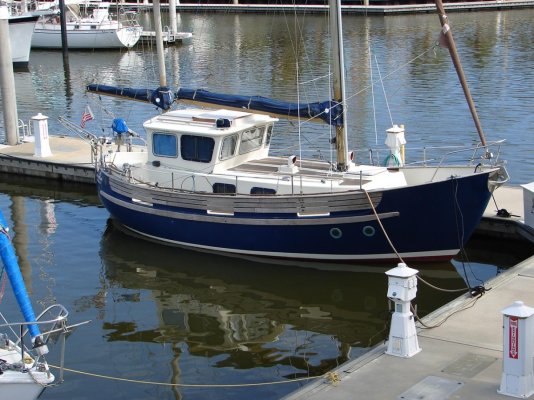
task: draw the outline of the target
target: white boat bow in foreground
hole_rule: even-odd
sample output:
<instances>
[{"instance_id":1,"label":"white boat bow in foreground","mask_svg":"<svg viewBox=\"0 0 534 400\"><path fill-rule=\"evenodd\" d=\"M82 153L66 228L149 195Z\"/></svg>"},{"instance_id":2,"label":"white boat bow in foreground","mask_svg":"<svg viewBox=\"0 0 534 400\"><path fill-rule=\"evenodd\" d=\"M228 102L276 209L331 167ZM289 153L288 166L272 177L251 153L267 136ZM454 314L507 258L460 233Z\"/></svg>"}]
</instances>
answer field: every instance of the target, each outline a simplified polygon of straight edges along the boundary
<instances>
[{"instance_id":1,"label":"white boat bow in foreground","mask_svg":"<svg viewBox=\"0 0 534 400\"><path fill-rule=\"evenodd\" d=\"M62 306L58 304L47 307L36 318L31 304L18 263L15 252L8 234L9 230L2 213L0 213L0 257L2 261L2 268L0 272L0 280L3 291L5 279L9 279L17 303L24 318L24 322L8 322L3 313L0 312L0 395L1 399L33 400L37 399L46 387L59 384L63 379L63 359L65 348L65 337L72 327L67 325L68 311ZM49 351L49 346L60 345L60 351L59 379L55 379L45 358Z\"/></svg>"}]
</instances>

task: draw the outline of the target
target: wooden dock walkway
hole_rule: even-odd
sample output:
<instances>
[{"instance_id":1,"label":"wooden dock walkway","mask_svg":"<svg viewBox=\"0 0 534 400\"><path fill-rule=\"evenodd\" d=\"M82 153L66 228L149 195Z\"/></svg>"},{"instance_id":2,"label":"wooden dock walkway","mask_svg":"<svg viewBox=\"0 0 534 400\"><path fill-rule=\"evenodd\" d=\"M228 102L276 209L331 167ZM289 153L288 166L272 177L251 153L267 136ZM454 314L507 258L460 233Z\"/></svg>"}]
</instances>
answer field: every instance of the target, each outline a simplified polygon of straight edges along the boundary
<instances>
[{"instance_id":1,"label":"wooden dock walkway","mask_svg":"<svg viewBox=\"0 0 534 400\"><path fill-rule=\"evenodd\" d=\"M193 35L188 32L183 32L171 33L168 31L162 31L162 40L164 45L179 44L191 44ZM156 43L156 31L147 31L143 30L140 38L136 45L139 46L148 43Z\"/></svg>"}]
</instances>

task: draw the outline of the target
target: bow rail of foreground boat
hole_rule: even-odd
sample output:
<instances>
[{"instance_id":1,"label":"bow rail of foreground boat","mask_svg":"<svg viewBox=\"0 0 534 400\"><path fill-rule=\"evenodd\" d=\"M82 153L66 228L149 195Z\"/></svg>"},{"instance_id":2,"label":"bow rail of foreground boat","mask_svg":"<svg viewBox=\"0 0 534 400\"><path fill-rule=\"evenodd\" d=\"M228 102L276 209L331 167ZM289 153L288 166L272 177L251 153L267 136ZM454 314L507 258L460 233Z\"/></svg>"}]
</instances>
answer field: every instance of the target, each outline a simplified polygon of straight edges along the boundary
<instances>
[{"instance_id":1,"label":"bow rail of foreground boat","mask_svg":"<svg viewBox=\"0 0 534 400\"><path fill-rule=\"evenodd\" d=\"M35 321L23 322L8 322L5 316L0 311L0 320L4 322L0 324L0 357L3 361L0 366L2 370L29 372L36 383L43 387L57 385L63 381L65 342L65 335L70 332L73 328L84 324L89 321L73 325L67 325L67 321L69 313L65 307L60 304L55 304L46 308L36 317ZM29 325L39 325L42 331L43 342L48 345L59 341L60 347L59 379L55 380L43 355L40 355L32 351L30 340L24 340L29 332ZM15 341L9 338L16 338Z\"/></svg>"}]
</instances>

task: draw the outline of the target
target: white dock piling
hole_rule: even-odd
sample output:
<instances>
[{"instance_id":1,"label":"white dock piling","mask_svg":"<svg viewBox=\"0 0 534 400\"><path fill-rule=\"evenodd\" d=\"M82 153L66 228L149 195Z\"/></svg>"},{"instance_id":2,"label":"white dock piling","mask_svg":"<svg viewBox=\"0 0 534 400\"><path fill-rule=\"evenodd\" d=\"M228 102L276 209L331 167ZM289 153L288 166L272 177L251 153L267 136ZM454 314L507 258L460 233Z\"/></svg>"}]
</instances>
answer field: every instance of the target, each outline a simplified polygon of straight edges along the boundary
<instances>
[{"instance_id":1,"label":"white dock piling","mask_svg":"<svg viewBox=\"0 0 534 400\"><path fill-rule=\"evenodd\" d=\"M35 144L34 157L48 157L52 156L49 142L48 125L48 117L39 113L37 115L32 117L33 130L35 137Z\"/></svg>"}]
</instances>

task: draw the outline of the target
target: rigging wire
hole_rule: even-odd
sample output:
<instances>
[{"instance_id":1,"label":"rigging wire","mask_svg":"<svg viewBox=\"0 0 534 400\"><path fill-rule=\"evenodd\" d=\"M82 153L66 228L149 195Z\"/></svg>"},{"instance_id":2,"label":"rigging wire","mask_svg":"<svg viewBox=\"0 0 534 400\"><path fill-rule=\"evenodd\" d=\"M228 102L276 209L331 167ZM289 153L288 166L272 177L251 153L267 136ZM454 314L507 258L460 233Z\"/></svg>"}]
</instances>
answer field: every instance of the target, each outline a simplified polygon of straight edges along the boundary
<instances>
[{"instance_id":1,"label":"rigging wire","mask_svg":"<svg viewBox=\"0 0 534 400\"><path fill-rule=\"evenodd\" d=\"M375 144L378 145L378 133L377 126L376 107L375 102L374 85L371 85L372 102L373 112L374 127L375 133ZM373 78L372 57L372 53L371 46L369 46L369 56L370 54L369 61L370 78L371 82L373 82Z\"/></svg>"},{"instance_id":2,"label":"rigging wire","mask_svg":"<svg viewBox=\"0 0 534 400\"><path fill-rule=\"evenodd\" d=\"M435 51L438 46L437 42L434 46L422 52L418 55L409 60L405 64L400 65L389 73L384 75L380 75L380 77L358 91L351 95L346 97L342 104L345 110L348 106L348 102L355 97L361 95L365 92L369 90L373 90L373 86L381 82L382 86L384 81L425 55L431 51ZM308 118L304 120L300 120L297 124L302 125L308 123L312 120L328 112L328 110L325 110L314 118ZM329 67L329 72L325 75L323 77L328 77L329 81L332 74L330 70L330 64ZM330 124L329 129L330 140L332 140L332 127ZM331 145L330 147L331 155L331 160L333 151ZM313 80L313 81L321 79L322 77L320 77ZM329 82L329 87L331 87L331 82ZM390 120L391 118L391 112L390 114Z\"/></svg>"},{"instance_id":3,"label":"rigging wire","mask_svg":"<svg viewBox=\"0 0 534 400\"><path fill-rule=\"evenodd\" d=\"M388 100L385 89L384 81L381 76L381 73L377 58L376 59L376 55L374 55L376 67L377 67L377 71L379 76L379 78L383 92L388 112L390 118L391 126L393 126L393 121L391 112Z\"/></svg>"},{"instance_id":4,"label":"rigging wire","mask_svg":"<svg viewBox=\"0 0 534 400\"><path fill-rule=\"evenodd\" d=\"M296 77L297 99L297 103L300 104L300 86L299 81L300 77L299 74L299 60L298 56L299 52L297 47L295 47L296 57ZM299 123L298 127L298 131L299 153L299 163L301 167L302 165L302 140L301 138L302 134L301 130L301 126ZM295 19L295 33L297 30L298 25L297 18L295 18ZM298 118L300 118L300 107L297 107L298 111L297 112Z\"/></svg>"},{"instance_id":5,"label":"rigging wire","mask_svg":"<svg viewBox=\"0 0 534 400\"><path fill-rule=\"evenodd\" d=\"M360 90L356 92L352 95L347 97L344 101L343 106L346 106L347 102L353 98L357 96L370 89L373 85L377 84L381 81L385 81L385 80L411 64L431 51L434 51L436 47L440 47L437 42L434 46L424 51L393 70L389 73L385 75L380 77L377 81L372 82L368 85L364 87Z\"/></svg>"}]
</instances>

